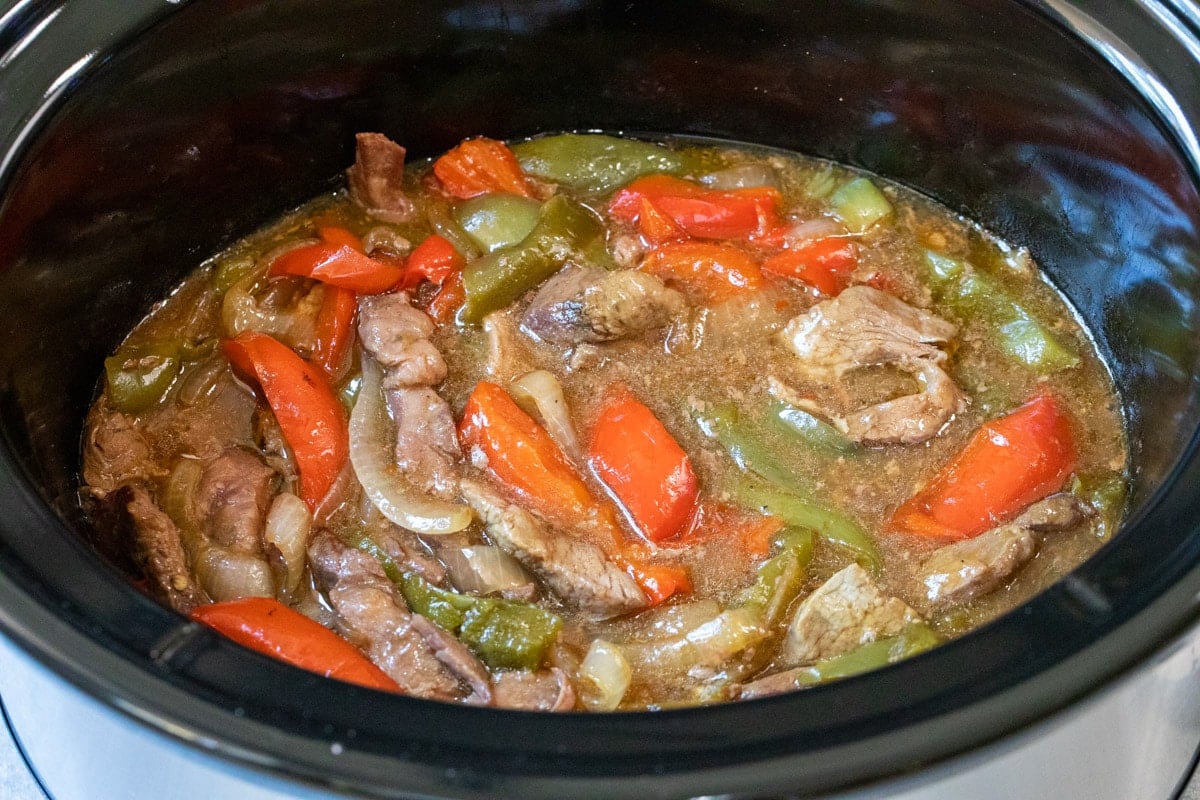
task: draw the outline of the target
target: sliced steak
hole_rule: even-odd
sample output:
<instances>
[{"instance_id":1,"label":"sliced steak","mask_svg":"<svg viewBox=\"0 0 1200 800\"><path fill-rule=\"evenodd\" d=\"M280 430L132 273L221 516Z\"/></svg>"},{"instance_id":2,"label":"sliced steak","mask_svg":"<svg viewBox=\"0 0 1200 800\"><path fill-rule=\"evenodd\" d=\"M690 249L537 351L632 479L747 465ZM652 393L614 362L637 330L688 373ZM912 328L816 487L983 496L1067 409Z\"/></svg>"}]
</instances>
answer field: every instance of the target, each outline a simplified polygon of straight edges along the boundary
<instances>
[{"instance_id":1,"label":"sliced steak","mask_svg":"<svg viewBox=\"0 0 1200 800\"><path fill-rule=\"evenodd\" d=\"M274 492L276 472L257 456L245 450L235 447L227 449L214 459L204 462L202 473L193 498L194 517L199 521L208 537L220 545L243 552L259 554L263 553L261 535Z\"/></svg>"},{"instance_id":2,"label":"sliced steak","mask_svg":"<svg viewBox=\"0 0 1200 800\"><path fill-rule=\"evenodd\" d=\"M309 546L309 563L318 584L345 625L352 640L358 640L368 657L399 684L406 693L426 698L487 703L491 695L482 696L473 684L486 670L469 653L465 655L446 641L447 633L419 615L412 614L376 559L344 544L329 532L321 532Z\"/></svg>"},{"instance_id":3,"label":"sliced steak","mask_svg":"<svg viewBox=\"0 0 1200 800\"><path fill-rule=\"evenodd\" d=\"M1084 511L1078 500L1071 495L1063 493L1050 496L1032 505L1016 519L972 538L959 541L936 550L924 561L918 573L927 598L935 607L962 602L993 591L1005 582L1033 557L1039 544L1038 533L1072 529L1084 520Z\"/></svg>"},{"instance_id":4,"label":"sliced steak","mask_svg":"<svg viewBox=\"0 0 1200 800\"><path fill-rule=\"evenodd\" d=\"M576 697L573 687L561 669L552 668L536 672L515 670L500 671L494 677L494 688L493 705L502 708L533 711L571 711L575 706Z\"/></svg>"},{"instance_id":5,"label":"sliced steak","mask_svg":"<svg viewBox=\"0 0 1200 800\"><path fill-rule=\"evenodd\" d=\"M793 401L827 418L854 440L867 445L916 444L932 438L957 414L965 409L966 398L942 367L948 357L940 347L948 344L957 331L954 325L922 309L913 307L886 293L868 286L854 286L791 320L780 334L783 342L799 357L799 373L808 379L835 384L848 372L864 367L891 366L913 374L923 387L921 392L861 408L844 416L833 413L815 401L805 399Z\"/></svg>"},{"instance_id":6,"label":"sliced steak","mask_svg":"<svg viewBox=\"0 0 1200 800\"><path fill-rule=\"evenodd\" d=\"M145 576L151 595L185 615L195 607L211 602L205 592L192 578L178 528L166 513L159 509L146 489L140 485L124 486L114 497L123 503L132 527L134 558Z\"/></svg>"},{"instance_id":7,"label":"sliced steak","mask_svg":"<svg viewBox=\"0 0 1200 800\"><path fill-rule=\"evenodd\" d=\"M356 134L356 155L354 163L346 173L351 195L357 202L376 216L388 221L399 222L411 219L415 211L415 206L404 190L404 166L407 150L382 134L366 132Z\"/></svg>"},{"instance_id":8,"label":"sliced steak","mask_svg":"<svg viewBox=\"0 0 1200 800\"><path fill-rule=\"evenodd\" d=\"M512 503L482 481L463 479L461 486L463 496L484 521L488 536L500 547L510 553L535 574L568 605L595 619L605 619L645 608L647 600L637 583L592 542L550 529L530 513Z\"/></svg>"},{"instance_id":9,"label":"sliced steak","mask_svg":"<svg viewBox=\"0 0 1200 800\"><path fill-rule=\"evenodd\" d=\"M83 476L86 492L99 499L124 484L141 479L164 476L166 472L155 461L149 443L136 425L132 416L105 408L98 404L88 417L88 432L83 455Z\"/></svg>"},{"instance_id":10,"label":"sliced steak","mask_svg":"<svg viewBox=\"0 0 1200 800\"><path fill-rule=\"evenodd\" d=\"M798 677L801 673L805 672L807 668L797 667L768 675L743 684L738 688L737 699L744 700L754 699L776 695L792 691L801 687Z\"/></svg>"},{"instance_id":11,"label":"sliced steak","mask_svg":"<svg viewBox=\"0 0 1200 800\"><path fill-rule=\"evenodd\" d=\"M684 309L685 303L682 295L648 273L630 270L609 271L592 267L569 265L548 280L536 293L522 320L522 329L541 340L563 344L612 341L664 326Z\"/></svg>"},{"instance_id":12,"label":"sliced steak","mask_svg":"<svg viewBox=\"0 0 1200 800\"><path fill-rule=\"evenodd\" d=\"M382 518L379 525L372 528L369 534L390 558L403 568L407 569L436 585L442 585L446 579L446 570L439 561L429 556L416 534Z\"/></svg>"},{"instance_id":13,"label":"sliced steak","mask_svg":"<svg viewBox=\"0 0 1200 800\"><path fill-rule=\"evenodd\" d=\"M435 328L434 322L426 314L412 306L405 292L364 297L359 303L359 333L363 346L384 368L383 387L387 389L437 385L447 376L447 367L440 353L429 339Z\"/></svg>"},{"instance_id":14,"label":"sliced steak","mask_svg":"<svg viewBox=\"0 0 1200 800\"><path fill-rule=\"evenodd\" d=\"M384 393L396 430L395 460L398 468L414 485L429 493L448 500L452 499L457 495L461 454L454 419L447 403L433 390L427 387L391 389Z\"/></svg>"},{"instance_id":15,"label":"sliced steak","mask_svg":"<svg viewBox=\"0 0 1200 800\"><path fill-rule=\"evenodd\" d=\"M857 564L852 564L835 574L801 603L791 621L783 647L782 658L787 665L802 665L843 654L878 639L899 634L906 624L920 620L920 615L901 600L884 594L867 571Z\"/></svg>"}]
</instances>

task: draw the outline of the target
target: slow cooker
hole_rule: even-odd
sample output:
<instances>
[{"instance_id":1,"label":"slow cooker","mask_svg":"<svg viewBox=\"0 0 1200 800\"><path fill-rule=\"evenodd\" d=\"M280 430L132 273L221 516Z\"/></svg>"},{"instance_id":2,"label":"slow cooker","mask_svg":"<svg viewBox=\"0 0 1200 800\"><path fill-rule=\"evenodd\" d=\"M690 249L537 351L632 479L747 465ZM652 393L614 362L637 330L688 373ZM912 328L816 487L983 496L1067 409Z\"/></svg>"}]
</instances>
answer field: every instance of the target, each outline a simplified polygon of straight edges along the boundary
<instances>
[{"instance_id":1,"label":"slow cooker","mask_svg":"<svg viewBox=\"0 0 1200 800\"><path fill-rule=\"evenodd\" d=\"M21 741L54 798L592 798L777 797L1168 798L1200 745L1200 460L1197 456L1200 269L1200 9L1184 0L657 0L412 0L123 0L12 0L0 4L0 622L5 637L0 688ZM437 153L472 133L507 139L546 130L594 130L710 136L776 146L854 164L916 188L1031 251L1091 327L1125 401L1134 465L1128 523L1094 557L1026 605L951 644L880 671L793 694L737 704L654 713L542 715L453 706L376 693L320 678L248 652L148 600L124 579L110 542L82 518L77 497L81 425L105 356L154 302L206 256L341 180L357 130L383 130L418 156Z\"/></svg>"}]
</instances>

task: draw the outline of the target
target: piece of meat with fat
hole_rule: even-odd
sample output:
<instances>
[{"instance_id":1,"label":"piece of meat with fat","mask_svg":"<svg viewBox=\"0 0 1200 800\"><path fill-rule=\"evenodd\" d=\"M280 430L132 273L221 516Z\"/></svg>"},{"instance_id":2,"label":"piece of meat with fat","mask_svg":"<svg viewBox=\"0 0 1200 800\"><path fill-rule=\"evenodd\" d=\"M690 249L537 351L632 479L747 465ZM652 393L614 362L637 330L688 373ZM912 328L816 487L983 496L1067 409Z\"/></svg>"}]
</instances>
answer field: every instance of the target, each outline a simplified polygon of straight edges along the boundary
<instances>
[{"instance_id":1,"label":"piece of meat with fat","mask_svg":"<svg viewBox=\"0 0 1200 800\"><path fill-rule=\"evenodd\" d=\"M607 342L632 336L664 326L685 309L684 297L651 274L633 270L609 271L593 267L568 265L544 283L534 296L522 319L522 330L543 341L562 344Z\"/></svg>"},{"instance_id":2,"label":"piece of meat with fat","mask_svg":"<svg viewBox=\"0 0 1200 800\"><path fill-rule=\"evenodd\" d=\"M920 392L881 402L843 415L834 413L812 399L791 397L785 383L775 379L771 390L778 396L826 418L854 440L870 446L921 443L935 436L952 418L966 408L966 398L943 368L948 355L940 347L949 343L957 331L955 326L925 310L910 306L887 293L868 286L854 286L789 321L779 337L799 357L798 372L805 378L835 385L847 372L864 367L893 366L914 375L923 388Z\"/></svg>"},{"instance_id":3,"label":"piece of meat with fat","mask_svg":"<svg viewBox=\"0 0 1200 800\"><path fill-rule=\"evenodd\" d=\"M851 564L831 577L798 606L789 626L782 649L782 662L789 666L806 664L843 654L878 639L898 635L907 624L921 620L919 614L900 599L884 594L868 572L857 564Z\"/></svg>"},{"instance_id":4,"label":"piece of meat with fat","mask_svg":"<svg viewBox=\"0 0 1200 800\"><path fill-rule=\"evenodd\" d=\"M426 387L391 389L384 393L396 430L395 460L398 468L414 485L431 494L449 500L455 497L458 489L460 450L453 416L447 403L433 389Z\"/></svg>"},{"instance_id":5,"label":"piece of meat with fat","mask_svg":"<svg viewBox=\"0 0 1200 800\"><path fill-rule=\"evenodd\" d=\"M167 473L156 463L149 443L138 427L134 418L127 414L109 409L102 404L96 404L87 421L87 436L84 448L82 472L85 492L95 498L101 498L123 485L137 480L161 477Z\"/></svg>"},{"instance_id":6,"label":"piece of meat with fat","mask_svg":"<svg viewBox=\"0 0 1200 800\"><path fill-rule=\"evenodd\" d=\"M922 562L918 574L926 599L936 607L963 602L993 591L1005 582L1033 557L1039 545L1039 533L1068 530L1079 525L1085 517L1084 508L1076 498L1065 492L1048 497L1032 505L1015 519L972 538L959 541L936 550Z\"/></svg>"},{"instance_id":7,"label":"piece of meat with fat","mask_svg":"<svg viewBox=\"0 0 1200 800\"><path fill-rule=\"evenodd\" d=\"M209 597L192 577L178 528L166 513L157 506L146 488L137 484L124 486L110 497L120 503L132 529L134 560L141 569L152 595L181 613L186 614L196 607L210 602Z\"/></svg>"},{"instance_id":8,"label":"piece of meat with fat","mask_svg":"<svg viewBox=\"0 0 1200 800\"><path fill-rule=\"evenodd\" d=\"M202 463L202 472L192 499L194 518L198 520L209 539L223 546L248 553L262 554L262 532L274 492L277 473L257 456L241 448L230 447L215 458Z\"/></svg>"},{"instance_id":9,"label":"piece of meat with fat","mask_svg":"<svg viewBox=\"0 0 1200 800\"><path fill-rule=\"evenodd\" d=\"M465 478L461 483L462 494L483 520L487 534L497 545L520 561L568 605L595 619L607 619L644 608L648 601L637 583L620 567L608 558L600 547L590 541L561 532L553 531L529 512L510 501L481 481Z\"/></svg>"},{"instance_id":10,"label":"piece of meat with fat","mask_svg":"<svg viewBox=\"0 0 1200 800\"><path fill-rule=\"evenodd\" d=\"M347 170L347 179L351 197L375 216L390 222L402 222L411 219L415 212L415 206L404 190L404 169L406 149L380 133L365 132L356 134L356 148L355 163Z\"/></svg>"},{"instance_id":11,"label":"piece of meat with fat","mask_svg":"<svg viewBox=\"0 0 1200 800\"><path fill-rule=\"evenodd\" d=\"M412 306L407 293L400 292L364 297L359 302L359 335L364 348L384 367L383 388L391 389L436 385L446 378L447 367L443 357L430 340L436 325L428 315Z\"/></svg>"},{"instance_id":12,"label":"piece of meat with fat","mask_svg":"<svg viewBox=\"0 0 1200 800\"><path fill-rule=\"evenodd\" d=\"M507 670L497 672L493 679L494 703L495 707L518 710L559 712L573 710L577 698L573 687L565 674L557 667L539 671Z\"/></svg>"},{"instance_id":13,"label":"piece of meat with fat","mask_svg":"<svg viewBox=\"0 0 1200 800\"><path fill-rule=\"evenodd\" d=\"M398 683L404 692L424 698L461 701L476 704L487 704L492 700L487 670L475 657L447 633L420 615L412 613L375 558L343 543L327 530L315 536L309 547L309 562L315 578L344 625L351 640L357 640L369 658Z\"/></svg>"}]
</instances>

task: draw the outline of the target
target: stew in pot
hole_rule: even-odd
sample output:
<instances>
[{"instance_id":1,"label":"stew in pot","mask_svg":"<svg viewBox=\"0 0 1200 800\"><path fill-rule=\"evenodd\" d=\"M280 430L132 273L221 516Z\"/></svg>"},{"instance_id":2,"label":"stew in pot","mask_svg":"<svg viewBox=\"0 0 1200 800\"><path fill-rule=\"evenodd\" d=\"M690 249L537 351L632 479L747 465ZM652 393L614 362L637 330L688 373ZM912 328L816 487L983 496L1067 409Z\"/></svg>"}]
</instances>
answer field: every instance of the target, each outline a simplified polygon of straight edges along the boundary
<instances>
[{"instance_id":1,"label":"stew in pot","mask_svg":"<svg viewBox=\"0 0 1200 800\"><path fill-rule=\"evenodd\" d=\"M759 697L863 672L919 653L1013 608L1073 568L1112 535L1124 510L1127 450L1119 400L1091 338L1024 249L1003 242L917 193L843 166L764 148L677 139L655 143L595 134L551 135L511 144L474 137L433 160L407 164L405 149L379 133L362 133L345 190L317 199L204 263L137 326L109 359L85 432L82 493L96 530L146 593L250 647L334 678L444 701L552 711L642 709Z\"/></svg>"}]
</instances>

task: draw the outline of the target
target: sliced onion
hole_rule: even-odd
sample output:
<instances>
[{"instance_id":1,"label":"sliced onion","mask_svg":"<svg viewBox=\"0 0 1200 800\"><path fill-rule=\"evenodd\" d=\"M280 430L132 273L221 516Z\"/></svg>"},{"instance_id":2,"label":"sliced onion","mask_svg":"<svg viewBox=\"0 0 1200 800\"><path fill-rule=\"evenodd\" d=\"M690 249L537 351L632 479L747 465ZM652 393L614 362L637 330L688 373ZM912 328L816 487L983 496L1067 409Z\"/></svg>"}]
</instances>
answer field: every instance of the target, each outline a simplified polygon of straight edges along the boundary
<instances>
[{"instance_id":1,"label":"sliced onion","mask_svg":"<svg viewBox=\"0 0 1200 800\"><path fill-rule=\"evenodd\" d=\"M523 375L511 383L510 392L516 402L529 413L531 405L536 412L536 416L540 417L549 434L568 456L575 460L581 458L581 450L560 383L553 374L545 370L534 370Z\"/></svg>"},{"instance_id":2,"label":"sliced onion","mask_svg":"<svg viewBox=\"0 0 1200 800\"><path fill-rule=\"evenodd\" d=\"M274 546L279 553L282 567L279 577L280 589L292 593L298 588L306 565L306 550L312 525L312 517L305 502L293 494L284 491L274 498L265 522L263 537L265 543Z\"/></svg>"},{"instance_id":3,"label":"sliced onion","mask_svg":"<svg viewBox=\"0 0 1200 800\"><path fill-rule=\"evenodd\" d=\"M618 707L630 684L632 677L631 665L619 646L601 639L593 640L579 670L579 675L582 680L580 699L590 711L612 711Z\"/></svg>"},{"instance_id":4,"label":"sliced onion","mask_svg":"<svg viewBox=\"0 0 1200 800\"><path fill-rule=\"evenodd\" d=\"M168 477L163 497L163 509L180 530L181 539L191 559L195 562L206 545L204 537L200 534L192 500L204 470L199 462L190 458L182 458L177 461Z\"/></svg>"},{"instance_id":5,"label":"sliced onion","mask_svg":"<svg viewBox=\"0 0 1200 800\"><path fill-rule=\"evenodd\" d=\"M390 443L394 438L382 395L380 370L373 360L364 357L362 386L352 412L349 424L350 448L350 461L367 497L385 517L401 527L423 534L445 534L465 529L472 522L472 512L468 505L448 502L430 497L412 485L397 469L392 458Z\"/></svg>"},{"instance_id":6,"label":"sliced onion","mask_svg":"<svg viewBox=\"0 0 1200 800\"><path fill-rule=\"evenodd\" d=\"M196 563L195 572L201 585L213 600L218 602L256 596L275 597L275 588L270 568L264 558L218 546L213 546L205 550Z\"/></svg>"},{"instance_id":7,"label":"sliced onion","mask_svg":"<svg viewBox=\"0 0 1200 800\"><path fill-rule=\"evenodd\" d=\"M638 615L635 619L638 626L630 638L647 641L660 640L677 637L711 620L720 613L720 605L714 599L705 599L669 606L661 605Z\"/></svg>"},{"instance_id":8,"label":"sliced onion","mask_svg":"<svg viewBox=\"0 0 1200 800\"><path fill-rule=\"evenodd\" d=\"M697 664L701 666L716 667L735 655L766 638L768 632L762 627L760 614L746 607L737 607L725 611L706 623L692 630L686 635L686 639L696 650Z\"/></svg>"},{"instance_id":9,"label":"sliced onion","mask_svg":"<svg viewBox=\"0 0 1200 800\"><path fill-rule=\"evenodd\" d=\"M474 595L486 595L524 586L532 581L531 577L514 557L495 546L476 546L472 547L449 548L438 553L446 567L452 582L460 591Z\"/></svg>"},{"instance_id":10,"label":"sliced onion","mask_svg":"<svg viewBox=\"0 0 1200 800\"><path fill-rule=\"evenodd\" d=\"M748 188L769 187L779 189L779 182L775 170L768 165L759 163L734 166L702 176L699 180L712 189L723 191Z\"/></svg>"},{"instance_id":11,"label":"sliced onion","mask_svg":"<svg viewBox=\"0 0 1200 800\"><path fill-rule=\"evenodd\" d=\"M789 227L783 236L790 246L797 246L820 239L836 236L845 236L847 232L846 228L838 221L830 217L819 216L813 218L797 222Z\"/></svg>"},{"instance_id":12,"label":"sliced onion","mask_svg":"<svg viewBox=\"0 0 1200 800\"><path fill-rule=\"evenodd\" d=\"M272 259L263 258L260 262L263 266L256 269L238 281L225 293L220 311L223 334L231 338L249 330L269 334L291 345L310 345L315 336L316 317L321 305L324 289L318 285L311 288L304 296L293 302L285 304L280 302L277 294L289 290L283 286L269 283L266 270ZM257 293L267 291L267 297L259 298Z\"/></svg>"}]
</instances>

